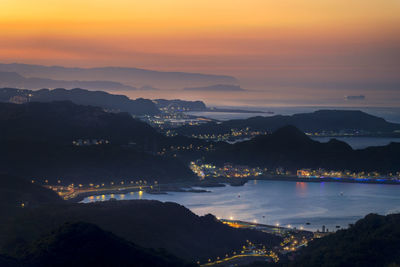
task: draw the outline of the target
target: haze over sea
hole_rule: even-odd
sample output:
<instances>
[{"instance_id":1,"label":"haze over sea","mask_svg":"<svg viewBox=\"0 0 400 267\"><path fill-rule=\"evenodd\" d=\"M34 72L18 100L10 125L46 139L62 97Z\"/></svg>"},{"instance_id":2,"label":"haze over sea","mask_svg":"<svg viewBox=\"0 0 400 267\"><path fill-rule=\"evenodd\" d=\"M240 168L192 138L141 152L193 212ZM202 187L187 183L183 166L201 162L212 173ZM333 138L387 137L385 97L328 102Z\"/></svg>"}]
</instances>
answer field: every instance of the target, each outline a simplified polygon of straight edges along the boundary
<instances>
[{"instance_id":1,"label":"haze over sea","mask_svg":"<svg viewBox=\"0 0 400 267\"><path fill-rule=\"evenodd\" d=\"M188 208L193 212L199 215L204 215L210 213L220 218L240 220L269 224L274 224L278 223L282 226L304 227L305 229L314 230L320 229L324 225L331 230L335 230L337 225L343 228L370 213L386 214L400 212L400 185L394 185L364 184L327 182L319 183L311 183L284 181L271 181L253 180L242 186L232 186L209 188L210 193L171 192L167 194L154 194L140 193L119 194L84 198L83 202L107 200L112 197L118 200L139 199L150 199L162 201L176 202Z\"/></svg>"},{"instance_id":2,"label":"haze over sea","mask_svg":"<svg viewBox=\"0 0 400 267\"><path fill-rule=\"evenodd\" d=\"M326 106L284 106L280 107L256 106L226 106L220 107L219 108L235 109L252 110L254 111L273 112L272 114L268 113L236 113L214 112L188 112L187 114L195 115L199 116L203 116L222 121L234 119L244 119L256 116L263 116L286 115L291 115L299 113L304 113L313 112L317 110L326 109L351 110L360 110L369 114L377 116L385 119L390 122L400 123L400 108L394 107L360 107Z\"/></svg>"}]
</instances>

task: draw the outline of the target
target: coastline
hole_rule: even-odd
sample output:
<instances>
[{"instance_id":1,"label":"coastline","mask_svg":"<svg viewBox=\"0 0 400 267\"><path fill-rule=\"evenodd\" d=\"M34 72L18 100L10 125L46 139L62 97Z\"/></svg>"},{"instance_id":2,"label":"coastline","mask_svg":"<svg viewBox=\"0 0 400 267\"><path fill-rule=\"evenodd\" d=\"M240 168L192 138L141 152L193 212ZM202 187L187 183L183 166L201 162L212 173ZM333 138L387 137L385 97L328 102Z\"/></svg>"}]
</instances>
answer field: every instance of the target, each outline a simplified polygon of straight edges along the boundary
<instances>
[{"instance_id":1,"label":"coastline","mask_svg":"<svg viewBox=\"0 0 400 267\"><path fill-rule=\"evenodd\" d=\"M400 185L400 180L376 179L372 179L362 178L358 179L354 178L336 178L332 177L310 178L301 178L297 176L291 175L282 175L278 176L274 175L265 175L261 176L250 176L246 178L228 178L222 177L210 178L206 178L204 186L199 183L198 187L213 187L213 184L229 184L232 186L241 186L251 180L281 181L302 182L319 183L323 182L344 183L370 184L379 184Z\"/></svg>"},{"instance_id":2,"label":"coastline","mask_svg":"<svg viewBox=\"0 0 400 267\"><path fill-rule=\"evenodd\" d=\"M147 193L156 195L159 194L166 194L170 192L205 193L209 193L210 191L203 189L194 189L198 188L224 187L228 184L231 186L244 186L248 181L255 180L275 181L292 182L300 182L319 183L323 182L342 183L374 184L400 185L400 181L387 180L383 181L373 180L360 180L349 178L300 178L296 176L262 176L243 178L226 178L224 177L210 178L201 181L195 182L161 184L156 188L130 188L110 189L87 192L79 193L74 197L66 200L72 202L81 202L87 197L114 194L126 194L132 192L137 192L142 191Z\"/></svg>"},{"instance_id":3,"label":"coastline","mask_svg":"<svg viewBox=\"0 0 400 267\"><path fill-rule=\"evenodd\" d=\"M354 178L336 178L332 177L310 178L300 178L296 176L292 176L287 175L283 176L262 176L254 177L248 180L263 180L280 181L284 181L307 182L317 183L324 182L348 183L371 184L383 184L400 185L400 180L375 179L366 179L362 178L358 179Z\"/></svg>"},{"instance_id":4,"label":"coastline","mask_svg":"<svg viewBox=\"0 0 400 267\"><path fill-rule=\"evenodd\" d=\"M133 192L145 192L149 194L153 194L155 195L162 194L166 194L169 192L177 192L200 193L207 193L211 191L203 189L193 189L193 187L204 187L202 188L211 187L222 187L226 185L222 184L213 184L202 186L197 184L189 183L172 183L168 184L161 184L156 188L144 188L146 187L140 188L122 188L116 189L116 188L100 190L96 190L88 192L77 193L76 196L70 198L65 201L76 203L83 201L86 197L95 196L107 195L114 194L127 194Z\"/></svg>"}]
</instances>

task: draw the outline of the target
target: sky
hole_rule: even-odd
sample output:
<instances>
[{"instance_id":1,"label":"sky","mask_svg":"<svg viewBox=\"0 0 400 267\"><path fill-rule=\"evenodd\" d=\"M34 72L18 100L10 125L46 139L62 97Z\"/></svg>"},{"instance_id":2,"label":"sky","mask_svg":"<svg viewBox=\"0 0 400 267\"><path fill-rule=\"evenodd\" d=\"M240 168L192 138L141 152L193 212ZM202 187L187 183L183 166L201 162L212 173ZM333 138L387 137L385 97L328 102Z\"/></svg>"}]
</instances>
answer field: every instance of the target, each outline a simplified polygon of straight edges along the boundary
<instances>
[{"instance_id":1,"label":"sky","mask_svg":"<svg viewBox=\"0 0 400 267\"><path fill-rule=\"evenodd\" d=\"M232 75L238 78L243 88L264 92L265 98L280 99L308 96L308 103L317 103L325 98L363 94L377 105L400 106L400 0L394 0L242 0L112 0L0 0L0 62L12 62L85 67L104 66L123 66L172 71L185 71Z\"/></svg>"}]
</instances>

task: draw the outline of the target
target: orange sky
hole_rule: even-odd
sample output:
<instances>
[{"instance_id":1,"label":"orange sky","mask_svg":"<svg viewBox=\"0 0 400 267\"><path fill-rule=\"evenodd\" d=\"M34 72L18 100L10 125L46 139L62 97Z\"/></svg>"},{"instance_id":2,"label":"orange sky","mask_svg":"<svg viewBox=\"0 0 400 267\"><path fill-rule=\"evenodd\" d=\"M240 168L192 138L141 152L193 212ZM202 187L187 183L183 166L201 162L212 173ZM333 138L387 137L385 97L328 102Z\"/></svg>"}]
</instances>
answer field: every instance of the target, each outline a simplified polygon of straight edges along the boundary
<instances>
[{"instance_id":1,"label":"orange sky","mask_svg":"<svg viewBox=\"0 0 400 267\"><path fill-rule=\"evenodd\" d=\"M400 82L400 0L367 1L363 0L170 0L56 0L2 0L0 6L0 62L55 64L69 66L94 66L115 65L147 68L151 69L191 71L233 75L239 78L245 86L257 89L272 86L287 86L287 80L305 86L321 82L359 83L378 82Z\"/></svg>"}]
</instances>

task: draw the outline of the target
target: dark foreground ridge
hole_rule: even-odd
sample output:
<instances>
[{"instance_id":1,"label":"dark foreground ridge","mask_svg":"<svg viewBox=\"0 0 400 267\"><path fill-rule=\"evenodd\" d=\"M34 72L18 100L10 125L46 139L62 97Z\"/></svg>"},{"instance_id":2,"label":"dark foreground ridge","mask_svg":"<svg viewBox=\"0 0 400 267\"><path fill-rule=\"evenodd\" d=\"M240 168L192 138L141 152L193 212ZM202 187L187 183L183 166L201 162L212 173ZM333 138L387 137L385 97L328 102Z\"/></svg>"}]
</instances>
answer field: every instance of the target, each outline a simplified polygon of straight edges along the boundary
<instances>
[{"instance_id":1,"label":"dark foreground ridge","mask_svg":"<svg viewBox=\"0 0 400 267\"><path fill-rule=\"evenodd\" d=\"M22 251L21 265L26 266L44 267L49 266L131 266L150 266L159 267L163 266L167 267L180 266L195 266L195 264L191 264L169 254L165 251L161 250L146 249L118 237L110 232L104 231L95 225L81 222L76 223L66 223L51 233L35 241Z\"/></svg>"},{"instance_id":2,"label":"dark foreground ridge","mask_svg":"<svg viewBox=\"0 0 400 267\"><path fill-rule=\"evenodd\" d=\"M400 262L400 214L395 214L384 216L373 214L369 214L365 218L358 221L351 227L346 230L340 230L335 233L309 243L309 246L300 251L296 261L292 266L372 266L399 266Z\"/></svg>"},{"instance_id":3,"label":"dark foreground ridge","mask_svg":"<svg viewBox=\"0 0 400 267\"><path fill-rule=\"evenodd\" d=\"M239 250L247 240L257 244L263 244L268 248L276 247L282 242L282 238L253 230L232 228L220 222L212 215L197 216L179 204L145 200L127 201L111 201L88 204L70 204L56 199L54 193L34 184L30 186L18 178L1 176L2 186L0 190L1 195L11 192L17 194L14 199L2 198L1 215L8 214L0 222L0 266L140 266L192 266L189 262L206 262L208 258L212 258ZM277 264L261 262L250 266L397 266L400 262L400 213L385 216L370 214L345 230L341 230L321 238L308 242L308 246L287 254L279 255L280 260ZM33 204L22 207L19 205L21 201Z\"/></svg>"},{"instance_id":4,"label":"dark foreground ridge","mask_svg":"<svg viewBox=\"0 0 400 267\"><path fill-rule=\"evenodd\" d=\"M62 253L61 248L47 253L44 247L51 249L51 245L43 245L55 238L60 239L57 246L61 246L63 241L60 235L51 235L41 241L34 242L44 236L49 235L49 231L61 227L68 222L72 223L85 222L97 225L102 229L111 232L117 236L142 247L155 249L163 248L180 258L193 262L205 261L210 257L215 257L240 250L247 240L271 247L278 245L283 240L279 237L249 229L234 229L220 222L213 215L198 216L182 206L175 203L144 200L98 202L89 204L68 203L59 199L55 200L56 195L51 191L34 184L29 187L25 186L23 192L17 193L15 199L3 199L0 213L9 215L0 221L0 254L18 258L22 255L30 255L34 259L43 254ZM14 181L16 177L1 176L2 185L0 193L18 192L20 185ZM83 241L75 243L78 247L82 245ZM90 227L90 233L98 231ZM69 237L65 241L69 247ZM118 241L116 245L120 246L122 241ZM35 198L42 200L34 202ZM110 236L99 232L103 236ZM26 203L25 207L20 205ZM98 254L93 252L92 256Z\"/></svg>"},{"instance_id":5,"label":"dark foreground ridge","mask_svg":"<svg viewBox=\"0 0 400 267\"><path fill-rule=\"evenodd\" d=\"M29 180L14 176L11 176L0 174L0 208L1 212L0 214L3 219L0 223L4 222L6 218L15 215L15 212L20 212L23 208L28 207L34 208L39 207L47 203L56 203L61 204L63 202L55 192L33 183Z\"/></svg>"},{"instance_id":6,"label":"dark foreground ridge","mask_svg":"<svg viewBox=\"0 0 400 267\"><path fill-rule=\"evenodd\" d=\"M400 214L393 214L385 216L374 214L370 214L358 221L348 229L335 232L324 237L315 239L306 246L294 252L281 257L281 261L276 264L261 262L257 262L245 266L250 267L317 267L323 266L336 267L352 266L353 267L379 267L383 266L388 267L395 267L400 266Z\"/></svg>"}]
</instances>

